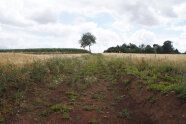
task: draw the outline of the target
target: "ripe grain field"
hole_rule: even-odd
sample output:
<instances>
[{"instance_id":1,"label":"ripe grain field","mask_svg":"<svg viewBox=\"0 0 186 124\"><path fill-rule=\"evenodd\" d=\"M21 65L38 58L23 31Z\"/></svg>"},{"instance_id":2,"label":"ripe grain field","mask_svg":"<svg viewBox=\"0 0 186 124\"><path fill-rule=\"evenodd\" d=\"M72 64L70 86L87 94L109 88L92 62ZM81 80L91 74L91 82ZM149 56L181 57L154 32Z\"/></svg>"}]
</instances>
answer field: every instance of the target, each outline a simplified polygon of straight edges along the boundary
<instances>
[{"instance_id":1,"label":"ripe grain field","mask_svg":"<svg viewBox=\"0 0 186 124\"><path fill-rule=\"evenodd\" d=\"M49 124L53 123L58 124L62 123L69 124L146 124L186 124L186 55L170 55L138 54L111 54L91 54L62 55L58 54L48 55L41 55L17 53L1 53L0 58L1 62L0 67L0 123L15 124Z\"/></svg>"},{"instance_id":2,"label":"ripe grain field","mask_svg":"<svg viewBox=\"0 0 186 124\"><path fill-rule=\"evenodd\" d=\"M24 53L0 53L0 64L6 65L7 64L13 64L20 65L24 64L33 63L35 61L41 60L45 60L53 58L70 58L79 57L87 55L90 55L86 53L82 54L53 54L55 53L47 54L34 54L26 53L28 54Z\"/></svg>"}]
</instances>

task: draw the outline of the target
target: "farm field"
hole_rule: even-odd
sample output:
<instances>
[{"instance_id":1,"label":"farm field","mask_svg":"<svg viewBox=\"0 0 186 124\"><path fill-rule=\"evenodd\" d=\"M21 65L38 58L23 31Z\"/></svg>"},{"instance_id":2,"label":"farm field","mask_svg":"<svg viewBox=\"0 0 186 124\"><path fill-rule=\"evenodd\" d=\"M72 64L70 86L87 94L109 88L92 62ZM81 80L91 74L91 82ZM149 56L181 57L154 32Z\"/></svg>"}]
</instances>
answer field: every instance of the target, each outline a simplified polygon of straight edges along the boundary
<instances>
[{"instance_id":1,"label":"farm field","mask_svg":"<svg viewBox=\"0 0 186 124\"><path fill-rule=\"evenodd\" d=\"M28 54L24 53L0 53L0 64L3 65L11 64L22 65L32 63L35 61L41 60L45 60L53 58L70 58L79 57L87 55L89 55L88 53L78 54L79 53L75 54L57 54L53 53L49 54L38 54L26 53Z\"/></svg>"},{"instance_id":2,"label":"farm field","mask_svg":"<svg viewBox=\"0 0 186 124\"><path fill-rule=\"evenodd\" d=\"M15 124L59 124L63 123L68 124L150 124L186 124L186 55L171 55L137 54L117 54L113 53L95 54L75 54L77 55L69 54L68 55L62 54L41 54L5 53L0 53L0 123Z\"/></svg>"}]
</instances>

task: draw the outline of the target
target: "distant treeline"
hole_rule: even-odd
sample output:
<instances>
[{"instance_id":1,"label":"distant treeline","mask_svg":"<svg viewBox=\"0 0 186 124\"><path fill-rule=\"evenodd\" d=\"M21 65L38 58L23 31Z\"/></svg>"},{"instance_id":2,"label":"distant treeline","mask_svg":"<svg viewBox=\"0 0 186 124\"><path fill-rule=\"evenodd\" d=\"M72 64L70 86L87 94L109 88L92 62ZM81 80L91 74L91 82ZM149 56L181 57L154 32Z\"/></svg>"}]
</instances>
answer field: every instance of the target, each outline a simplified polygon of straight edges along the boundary
<instances>
[{"instance_id":1,"label":"distant treeline","mask_svg":"<svg viewBox=\"0 0 186 124\"><path fill-rule=\"evenodd\" d=\"M32 49L0 49L0 52L18 52L33 53L89 53L89 51L82 49L68 48L34 48Z\"/></svg>"},{"instance_id":2,"label":"distant treeline","mask_svg":"<svg viewBox=\"0 0 186 124\"><path fill-rule=\"evenodd\" d=\"M136 46L135 44L129 43L128 45L126 44L120 45L122 46L117 45L116 47L111 47L104 51L104 52L121 53L151 53L166 54L177 54L181 53L177 50L179 49L175 49L172 44L172 41L165 41L162 46L158 45L159 44L154 44L153 46L141 44L142 45Z\"/></svg>"}]
</instances>

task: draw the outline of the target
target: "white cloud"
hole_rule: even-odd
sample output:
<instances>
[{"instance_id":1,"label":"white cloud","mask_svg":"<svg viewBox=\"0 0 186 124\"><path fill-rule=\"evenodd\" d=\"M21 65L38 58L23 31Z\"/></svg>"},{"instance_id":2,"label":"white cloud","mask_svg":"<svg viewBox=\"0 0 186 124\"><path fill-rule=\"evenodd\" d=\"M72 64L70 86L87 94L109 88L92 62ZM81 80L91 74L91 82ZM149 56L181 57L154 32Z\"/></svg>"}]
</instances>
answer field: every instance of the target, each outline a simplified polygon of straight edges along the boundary
<instances>
[{"instance_id":1,"label":"white cloud","mask_svg":"<svg viewBox=\"0 0 186 124\"><path fill-rule=\"evenodd\" d=\"M148 44L152 45L156 40L156 37L154 33L153 32L142 29L143 30L139 30L134 33L131 37L130 39L132 43L134 43L138 45L143 44L147 45Z\"/></svg>"}]
</instances>

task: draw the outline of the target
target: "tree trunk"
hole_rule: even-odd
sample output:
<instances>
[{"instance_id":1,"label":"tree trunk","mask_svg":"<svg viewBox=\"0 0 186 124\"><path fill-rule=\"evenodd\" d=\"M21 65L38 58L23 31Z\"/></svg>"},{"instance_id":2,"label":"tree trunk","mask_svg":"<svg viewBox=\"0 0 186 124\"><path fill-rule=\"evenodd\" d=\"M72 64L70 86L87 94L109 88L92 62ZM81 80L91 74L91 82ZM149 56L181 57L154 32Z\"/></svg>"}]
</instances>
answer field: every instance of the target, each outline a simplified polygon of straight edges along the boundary
<instances>
[{"instance_id":1,"label":"tree trunk","mask_svg":"<svg viewBox=\"0 0 186 124\"><path fill-rule=\"evenodd\" d=\"M91 54L90 44L89 46L89 51Z\"/></svg>"}]
</instances>

